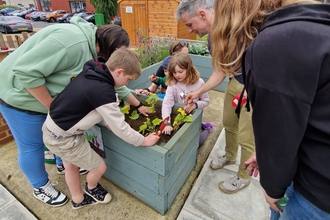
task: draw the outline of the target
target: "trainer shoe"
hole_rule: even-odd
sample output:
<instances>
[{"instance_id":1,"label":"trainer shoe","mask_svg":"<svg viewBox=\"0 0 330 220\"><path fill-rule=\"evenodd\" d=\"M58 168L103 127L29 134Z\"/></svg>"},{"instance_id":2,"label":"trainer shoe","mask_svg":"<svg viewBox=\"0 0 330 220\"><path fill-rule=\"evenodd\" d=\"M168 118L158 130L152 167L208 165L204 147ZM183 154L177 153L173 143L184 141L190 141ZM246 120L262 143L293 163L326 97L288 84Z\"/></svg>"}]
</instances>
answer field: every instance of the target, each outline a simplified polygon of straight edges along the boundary
<instances>
[{"instance_id":1,"label":"trainer shoe","mask_svg":"<svg viewBox=\"0 0 330 220\"><path fill-rule=\"evenodd\" d=\"M72 208L75 209L79 209L85 207L89 205L92 205L97 204L97 200L96 202L92 197L85 193L83 196L84 196L84 198L82 202L80 203L74 203L76 202L72 201Z\"/></svg>"},{"instance_id":2,"label":"trainer shoe","mask_svg":"<svg viewBox=\"0 0 330 220\"><path fill-rule=\"evenodd\" d=\"M56 162L55 155L44 146L44 159L45 163L50 164L55 164Z\"/></svg>"},{"instance_id":3,"label":"trainer shoe","mask_svg":"<svg viewBox=\"0 0 330 220\"><path fill-rule=\"evenodd\" d=\"M237 163L236 162L236 160L231 160L227 159L225 155L221 157L219 157L217 158L212 160L210 164L210 167L215 170L223 168L225 165L229 165Z\"/></svg>"},{"instance_id":4,"label":"trainer shoe","mask_svg":"<svg viewBox=\"0 0 330 220\"><path fill-rule=\"evenodd\" d=\"M250 184L250 179L245 180L240 178L236 176L233 177L229 179L224 181L220 181L218 184L219 187L223 192L228 193L230 194L235 193L240 190L244 188Z\"/></svg>"},{"instance_id":5,"label":"trainer shoe","mask_svg":"<svg viewBox=\"0 0 330 220\"><path fill-rule=\"evenodd\" d=\"M90 196L98 202L101 203L107 203L111 201L112 197L110 193L108 193L98 182L97 186L92 189L88 189L88 184L86 183L84 190L86 194L90 195Z\"/></svg>"},{"instance_id":6,"label":"trainer shoe","mask_svg":"<svg viewBox=\"0 0 330 220\"><path fill-rule=\"evenodd\" d=\"M50 206L56 207L64 205L68 200L67 196L57 190L52 186L57 184L56 182L52 183L48 180L47 184L45 186L38 188L34 188L34 191L33 196Z\"/></svg>"},{"instance_id":7,"label":"trainer shoe","mask_svg":"<svg viewBox=\"0 0 330 220\"><path fill-rule=\"evenodd\" d=\"M61 175L64 175L65 173L65 169L63 165L56 165L57 167L57 173ZM80 168L79 171L80 175L83 175L88 173L89 171L86 170L82 168Z\"/></svg>"}]
</instances>

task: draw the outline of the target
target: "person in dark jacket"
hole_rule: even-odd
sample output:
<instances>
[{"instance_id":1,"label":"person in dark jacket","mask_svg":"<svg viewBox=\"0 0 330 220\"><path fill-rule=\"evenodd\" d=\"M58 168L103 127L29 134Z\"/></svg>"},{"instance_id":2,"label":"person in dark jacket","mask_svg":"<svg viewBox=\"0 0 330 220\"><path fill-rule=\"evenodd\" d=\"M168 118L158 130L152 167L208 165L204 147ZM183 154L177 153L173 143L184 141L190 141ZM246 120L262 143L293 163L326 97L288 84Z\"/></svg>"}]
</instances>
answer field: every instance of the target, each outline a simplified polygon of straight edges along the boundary
<instances>
[{"instance_id":1,"label":"person in dark jacket","mask_svg":"<svg viewBox=\"0 0 330 220\"><path fill-rule=\"evenodd\" d=\"M275 204L285 193L288 187L292 184L292 193L288 194L289 199L281 217L285 219L330 219L330 162L330 94L330 12L330 5L311 0L279 0L275 1L263 0L233 0L231 1L215 1L215 18L212 29L211 42L214 55L212 61L214 69L229 73L242 64L243 78L253 109L252 119L256 146L256 158L260 175L260 182L265 191L266 200L272 208L278 211L283 211Z\"/></svg>"},{"instance_id":2,"label":"person in dark jacket","mask_svg":"<svg viewBox=\"0 0 330 220\"><path fill-rule=\"evenodd\" d=\"M136 53L130 49L122 47L114 51L107 62L105 64L94 60L87 61L84 66L83 71L73 80L68 85L54 100L51 104L46 120L42 128L44 142L48 149L63 159L63 163L65 167L65 179L72 196L72 205L73 209L77 209L98 203L107 203L111 201L112 197L98 182L106 170L106 165L103 159L91 148L89 143L84 136L84 132L96 124L102 121L116 135L125 141L135 146L152 146L158 141L159 137L153 133L145 137L138 132L132 129L124 120L124 115L120 112L118 96L115 89L122 86L127 85L129 81L138 78L141 73L141 67ZM79 167L89 171L86 177L86 182L83 193L81 189L79 171Z\"/></svg>"}]
</instances>

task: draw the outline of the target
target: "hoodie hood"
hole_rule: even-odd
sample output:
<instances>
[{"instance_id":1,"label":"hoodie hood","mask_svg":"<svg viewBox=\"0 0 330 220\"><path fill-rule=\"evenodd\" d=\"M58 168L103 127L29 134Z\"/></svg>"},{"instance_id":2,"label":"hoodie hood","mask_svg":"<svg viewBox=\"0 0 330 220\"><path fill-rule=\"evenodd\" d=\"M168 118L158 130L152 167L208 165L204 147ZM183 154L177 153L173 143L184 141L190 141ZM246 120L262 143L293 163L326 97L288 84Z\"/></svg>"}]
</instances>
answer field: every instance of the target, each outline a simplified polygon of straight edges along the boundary
<instances>
[{"instance_id":1,"label":"hoodie hood","mask_svg":"<svg viewBox=\"0 0 330 220\"><path fill-rule=\"evenodd\" d=\"M269 16L268 17L261 26L260 28L260 32L267 28L275 25L293 21L309 21L317 23L321 23L330 25L330 5L328 4L304 4L300 5L291 5L280 9L274 12Z\"/></svg>"},{"instance_id":2,"label":"hoodie hood","mask_svg":"<svg viewBox=\"0 0 330 220\"><path fill-rule=\"evenodd\" d=\"M114 80L110 72L105 64L98 61L92 60L89 61L85 63L82 73L77 76L84 75L86 78L94 80L106 82L114 86Z\"/></svg>"},{"instance_id":3,"label":"hoodie hood","mask_svg":"<svg viewBox=\"0 0 330 220\"><path fill-rule=\"evenodd\" d=\"M95 57L97 56L96 51L96 33L97 27L93 24L89 22L88 22L81 18L77 16L74 16L70 21L70 23L76 26L81 30L88 40L89 47L93 57ZM91 30L92 28L92 32Z\"/></svg>"}]
</instances>

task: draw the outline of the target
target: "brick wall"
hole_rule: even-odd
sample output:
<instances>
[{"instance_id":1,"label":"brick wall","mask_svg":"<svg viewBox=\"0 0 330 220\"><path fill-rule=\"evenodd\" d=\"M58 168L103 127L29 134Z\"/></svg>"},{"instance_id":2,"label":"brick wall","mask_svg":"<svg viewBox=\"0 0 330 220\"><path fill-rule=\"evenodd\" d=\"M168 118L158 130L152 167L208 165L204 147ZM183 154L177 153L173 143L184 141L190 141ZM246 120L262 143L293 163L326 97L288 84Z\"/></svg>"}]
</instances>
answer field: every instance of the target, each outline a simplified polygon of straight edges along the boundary
<instances>
[{"instance_id":1,"label":"brick wall","mask_svg":"<svg viewBox=\"0 0 330 220\"><path fill-rule=\"evenodd\" d=\"M11 132L8 127L8 126L5 121L1 113L0 114L0 146L2 146L7 143L13 140L14 140Z\"/></svg>"}]
</instances>

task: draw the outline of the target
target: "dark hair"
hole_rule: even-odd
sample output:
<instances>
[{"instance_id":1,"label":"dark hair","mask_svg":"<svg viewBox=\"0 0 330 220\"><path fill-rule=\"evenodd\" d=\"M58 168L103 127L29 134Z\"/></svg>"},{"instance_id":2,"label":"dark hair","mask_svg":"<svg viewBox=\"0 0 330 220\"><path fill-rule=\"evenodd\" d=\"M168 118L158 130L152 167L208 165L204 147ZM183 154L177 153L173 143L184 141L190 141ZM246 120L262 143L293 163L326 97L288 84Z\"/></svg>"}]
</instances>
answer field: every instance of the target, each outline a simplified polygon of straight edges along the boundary
<instances>
[{"instance_id":1,"label":"dark hair","mask_svg":"<svg viewBox=\"0 0 330 220\"><path fill-rule=\"evenodd\" d=\"M129 37L128 34L125 29L117 25L111 24L107 25L97 27L96 36L96 43L97 43L99 47L99 51L97 55L102 57L106 60L108 60L111 55L116 49L121 47L124 46L129 47L130 43Z\"/></svg>"}]
</instances>

